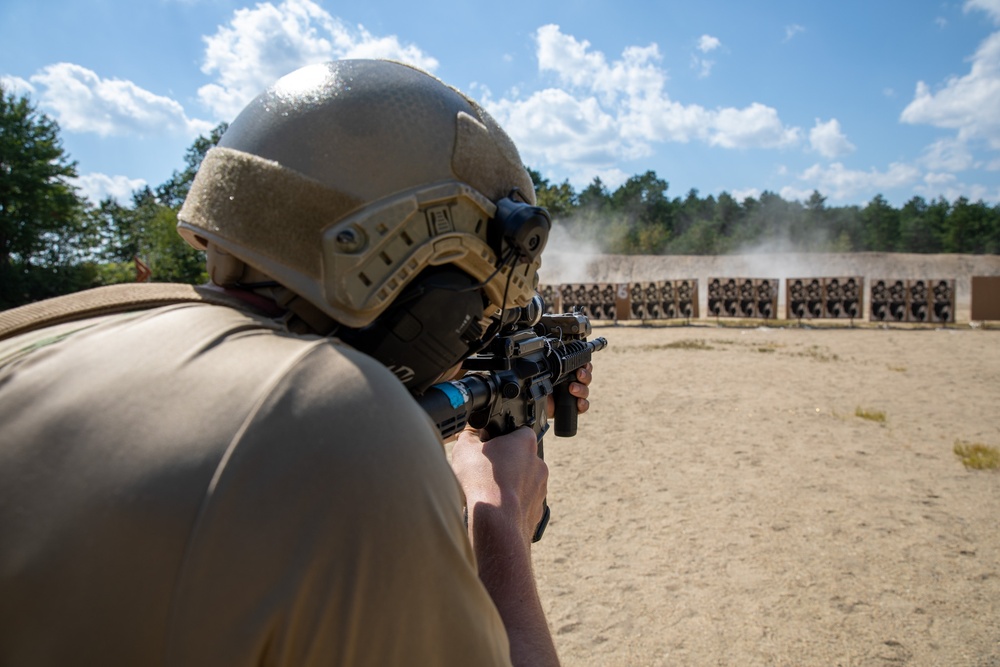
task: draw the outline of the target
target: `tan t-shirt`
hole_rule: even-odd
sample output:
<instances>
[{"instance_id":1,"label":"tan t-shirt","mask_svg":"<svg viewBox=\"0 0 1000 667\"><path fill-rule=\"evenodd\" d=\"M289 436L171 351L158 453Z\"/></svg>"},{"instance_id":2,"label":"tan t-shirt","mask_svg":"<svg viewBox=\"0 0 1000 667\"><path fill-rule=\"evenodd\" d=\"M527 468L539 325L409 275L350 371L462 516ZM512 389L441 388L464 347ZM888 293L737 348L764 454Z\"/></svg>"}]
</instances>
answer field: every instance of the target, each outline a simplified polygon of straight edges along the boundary
<instances>
[{"instance_id":1,"label":"tan t-shirt","mask_svg":"<svg viewBox=\"0 0 1000 667\"><path fill-rule=\"evenodd\" d=\"M499 615L479 581L463 523L461 493L432 425L401 384L379 363L329 338L292 336L268 319L218 305L185 304L64 324L0 342L0 665L295 665L509 665L507 640Z\"/></svg>"}]
</instances>

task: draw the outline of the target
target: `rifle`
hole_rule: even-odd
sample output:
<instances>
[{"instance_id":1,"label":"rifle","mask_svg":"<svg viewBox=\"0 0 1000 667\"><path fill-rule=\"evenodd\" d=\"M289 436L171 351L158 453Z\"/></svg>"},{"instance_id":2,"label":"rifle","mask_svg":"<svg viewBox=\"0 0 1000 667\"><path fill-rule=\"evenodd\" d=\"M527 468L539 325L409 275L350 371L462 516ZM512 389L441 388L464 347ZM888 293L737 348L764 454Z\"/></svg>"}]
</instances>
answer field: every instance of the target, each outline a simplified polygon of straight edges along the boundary
<instances>
[{"instance_id":1,"label":"rifle","mask_svg":"<svg viewBox=\"0 0 1000 667\"><path fill-rule=\"evenodd\" d=\"M578 414L576 398L569 393L568 385L575 377L576 371L591 361L592 354L606 347L608 342L603 336L587 342L592 330L589 319L583 313L542 314L544 307L538 295L531 303L514 314L485 348L465 361L462 368L471 372L461 379L435 384L416 399L435 423L443 438L447 438L469 425L487 430L491 437L509 433L524 425L532 428L538 440L538 455L543 458L543 437L549 428L546 406L547 398L553 395L555 403L555 436L570 437L576 435ZM536 543L541 538L550 516L547 503L533 539Z\"/></svg>"}]
</instances>

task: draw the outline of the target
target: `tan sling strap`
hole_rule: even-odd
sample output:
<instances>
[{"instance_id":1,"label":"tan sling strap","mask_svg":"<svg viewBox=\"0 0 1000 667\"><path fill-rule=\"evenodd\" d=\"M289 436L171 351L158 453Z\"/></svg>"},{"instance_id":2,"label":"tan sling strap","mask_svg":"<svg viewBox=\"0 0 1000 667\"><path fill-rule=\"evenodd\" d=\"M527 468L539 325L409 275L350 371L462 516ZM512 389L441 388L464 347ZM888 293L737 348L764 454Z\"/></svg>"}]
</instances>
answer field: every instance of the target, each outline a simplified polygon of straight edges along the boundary
<instances>
[{"instance_id":1,"label":"tan sling strap","mask_svg":"<svg viewBox=\"0 0 1000 667\"><path fill-rule=\"evenodd\" d=\"M197 302L228 306L251 311L255 310L251 305L240 299L206 287L168 283L129 283L100 287L77 293L56 297L0 312L0 340L41 328L67 322L116 313L153 308L176 303Z\"/></svg>"}]
</instances>

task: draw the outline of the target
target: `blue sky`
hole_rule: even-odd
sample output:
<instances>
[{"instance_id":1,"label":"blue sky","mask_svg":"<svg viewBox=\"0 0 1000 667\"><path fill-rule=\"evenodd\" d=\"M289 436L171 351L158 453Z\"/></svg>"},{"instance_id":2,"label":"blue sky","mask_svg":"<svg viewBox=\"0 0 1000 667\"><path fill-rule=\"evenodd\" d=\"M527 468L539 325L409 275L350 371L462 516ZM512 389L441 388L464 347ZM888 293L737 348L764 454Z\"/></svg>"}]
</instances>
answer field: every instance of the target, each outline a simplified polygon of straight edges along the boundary
<instances>
[{"instance_id":1,"label":"blue sky","mask_svg":"<svg viewBox=\"0 0 1000 667\"><path fill-rule=\"evenodd\" d=\"M579 191L598 176L611 188L650 169L670 184L669 195L730 193L740 199L769 191L802 201L817 189L831 205L864 204L880 193L898 207L913 197L1000 201L1000 0L842 0L838 2L684 0L598 0L484 3L390 1L339 3L326 0L273 0L256 4L229 0L4 0L0 5L0 77L6 90L29 95L38 108L59 122L65 149L78 164L80 188L94 199L109 195L126 199L132 187L161 184L182 166L185 148L221 121L231 121L241 107L276 78L304 64L344 57L389 57L416 63L483 102L518 143L524 162L554 182L568 181Z\"/></svg>"}]
</instances>

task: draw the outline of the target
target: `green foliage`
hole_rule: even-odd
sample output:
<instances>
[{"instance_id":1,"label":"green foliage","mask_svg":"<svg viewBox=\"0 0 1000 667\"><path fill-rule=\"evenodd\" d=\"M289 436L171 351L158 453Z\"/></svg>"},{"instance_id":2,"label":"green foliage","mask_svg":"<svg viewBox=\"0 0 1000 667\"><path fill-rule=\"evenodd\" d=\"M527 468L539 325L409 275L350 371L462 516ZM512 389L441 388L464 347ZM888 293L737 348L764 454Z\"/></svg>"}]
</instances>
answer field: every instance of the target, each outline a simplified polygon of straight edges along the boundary
<instances>
[{"instance_id":1,"label":"green foliage","mask_svg":"<svg viewBox=\"0 0 1000 667\"><path fill-rule=\"evenodd\" d=\"M150 269L150 281L201 284L208 279L204 269L204 254L190 247L176 232L178 205L174 208L165 204L147 187L134 192L132 206L126 207L109 200L104 201L92 211L94 226L100 230L102 239L101 250L102 265L99 273L101 285L135 281L137 277L135 266L136 258Z\"/></svg>"},{"instance_id":2,"label":"green foliage","mask_svg":"<svg viewBox=\"0 0 1000 667\"><path fill-rule=\"evenodd\" d=\"M861 218L863 226L863 236L864 250L894 251L899 246L900 232L900 213L888 204L882 195L878 195L861 211Z\"/></svg>"},{"instance_id":3,"label":"green foliage","mask_svg":"<svg viewBox=\"0 0 1000 667\"><path fill-rule=\"evenodd\" d=\"M860 406L855 409L855 416L866 420L875 422L883 425L886 421L886 416L885 412L881 411L862 408Z\"/></svg>"},{"instance_id":4,"label":"green foliage","mask_svg":"<svg viewBox=\"0 0 1000 667\"><path fill-rule=\"evenodd\" d=\"M184 155L184 168L154 190L147 186L134 192L129 206L108 199L95 206L79 195L69 181L77 176L76 167L63 150L56 123L36 110L26 97L7 96L0 87L0 310L100 285L134 281L140 276L136 268L140 262L149 268L151 281L202 283L207 280L203 253L189 247L176 232L177 214L205 154L220 138L227 125L217 126L208 137L199 137Z\"/></svg>"},{"instance_id":5,"label":"green foliage","mask_svg":"<svg viewBox=\"0 0 1000 667\"><path fill-rule=\"evenodd\" d=\"M576 197L571 186L567 180L558 186L554 186L538 172L530 168L526 167L535 187L536 199L538 205L545 208L554 219L564 216L571 212L576 204Z\"/></svg>"},{"instance_id":6,"label":"green foliage","mask_svg":"<svg viewBox=\"0 0 1000 667\"><path fill-rule=\"evenodd\" d=\"M187 151L184 158L185 167L181 172L174 171L170 179L156 189L156 199L165 206L179 210L185 199L199 167L207 152L216 145L228 127L228 123L221 123L213 129L208 137L200 136Z\"/></svg>"},{"instance_id":7,"label":"green foliage","mask_svg":"<svg viewBox=\"0 0 1000 667\"><path fill-rule=\"evenodd\" d=\"M977 443L968 443L956 441L953 448L955 455L959 457L966 469L987 470L995 470L1000 469L1000 450L999 448Z\"/></svg>"},{"instance_id":8,"label":"green foliage","mask_svg":"<svg viewBox=\"0 0 1000 667\"><path fill-rule=\"evenodd\" d=\"M184 241L176 231L178 210L161 205L152 215L148 222L144 257L151 271L151 279L155 281L200 284L209 280L206 272L204 254L194 249Z\"/></svg>"},{"instance_id":9,"label":"green foliage","mask_svg":"<svg viewBox=\"0 0 1000 667\"><path fill-rule=\"evenodd\" d=\"M823 195L815 190L805 202L789 201L775 193L764 191L759 198L749 197L740 202L727 192L701 197L695 188L682 197L668 198L668 184L651 171L630 178L613 192L597 177L578 194L565 182L555 187L537 171L529 170L539 192L539 203L552 206L553 216L577 240L599 243L601 251L617 254L721 254L773 247L808 252L855 252L866 251L926 253L953 252L1000 254L1000 207L959 198L953 205L940 198L929 203L916 196L899 209L893 207L879 194L863 207L851 206L829 207Z\"/></svg>"},{"instance_id":10,"label":"green foliage","mask_svg":"<svg viewBox=\"0 0 1000 667\"><path fill-rule=\"evenodd\" d=\"M92 268L88 267L85 256L89 233L83 213L86 204L68 181L77 175L75 165L64 152L55 121L38 112L25 97L17 98L0 88L0 310L89 286L94 276Z\"/></svg>"},{"instance_id":11,"label":"green foliage","mask_svg":"<svg viewBox=\"0 0 1000 667\"><path fill-rule=\"evenodd\" d=\"M952 206L944 234L944 248L946 252L969 253L976 254L1000 252L1000 233L996 222L997 208L990 209L983 201L973 203L961 196Z\"/></svg>"},{"instance_id":12,"label":"green foliage","mask_svg":"<svg viewBox=\"0 0 1000 667\"><path fill-rule=\"evenodd\" d=\"M900 245L913 252L926 253L937 253L942 251L944 227L947 215L948 205L941 200L929 206L922 197L914 197L904 205L900 212Z\"/></svg>"},{"instance_id":13,"label":"green foliage","mask_svg":"<svg viewBox=\"0 0 1000 667\"><path fill-rule=\"evenodd\" d=\"M610 207L610 193L599 177L595 177L595 179L578 195L577 202L580 208L584 210L599 213L603 213L606 209Z\"/></svg>"}]
</instances>

